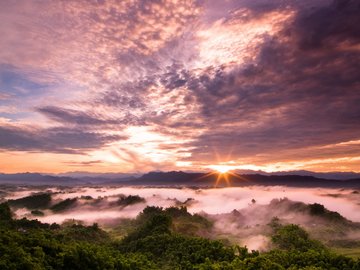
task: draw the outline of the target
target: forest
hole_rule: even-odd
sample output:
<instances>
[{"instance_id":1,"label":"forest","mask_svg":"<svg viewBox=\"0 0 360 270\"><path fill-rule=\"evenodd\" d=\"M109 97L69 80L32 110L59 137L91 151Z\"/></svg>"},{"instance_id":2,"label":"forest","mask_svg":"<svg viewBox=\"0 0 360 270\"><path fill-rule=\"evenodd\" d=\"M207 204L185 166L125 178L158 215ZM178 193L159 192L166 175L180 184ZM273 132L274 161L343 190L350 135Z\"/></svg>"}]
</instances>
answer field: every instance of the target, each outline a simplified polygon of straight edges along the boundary
<instances>
[{"instance_id":1,"label":"forest","mask_svg":"<svg viewBox=\"0 0 360 270\"><path fill-rule=\"evenodd\" d=\"M199 215L189 213L186 207L172 207L166 208L151 206L147 206L135 219L129 220L125 235L119 238L101 228L95 222L92 226L87 226L75 221L69 221L60 225L55 223L49 224L25 218L15 219L8 202L3 202L0 206L0 269L6 270L47 269L177 269L240 269L249 270L264 269L275 270L290 269L315 270L328 269L354 270L360 269L360 260L337 254L317 240L312 239L306 231L301 226L293 224L282 224L281 220L275 217L267 225L269 229L271 242L271 249L265 252L250 250L245 246L231 245L227 242L222 240L213 240L191 234L189 228L193 224L200 224L204 226L211 226L210 221ZM313 211L324 211L321 205L314 205Z\"/></svg>"}]
</instances>

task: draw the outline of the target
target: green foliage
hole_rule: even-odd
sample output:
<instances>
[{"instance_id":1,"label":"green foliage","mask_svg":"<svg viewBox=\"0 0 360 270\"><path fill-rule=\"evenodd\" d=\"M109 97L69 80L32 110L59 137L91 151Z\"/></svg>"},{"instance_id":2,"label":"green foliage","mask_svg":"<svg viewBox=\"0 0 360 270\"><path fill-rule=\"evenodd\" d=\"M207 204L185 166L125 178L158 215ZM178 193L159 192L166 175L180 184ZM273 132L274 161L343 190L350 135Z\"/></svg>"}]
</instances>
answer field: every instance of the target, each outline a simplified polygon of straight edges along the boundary
<instances>
[{"instance_id":1,"label":"green foliage","mask_svg":"<svg viewBox=\"0 0 360 270\"><path fill-rule=\"evenodd\" d=\"M78 224L74 224L70 226L66 226L58 233L67 241L83 241L87 242L100 243L106 242L110 240L109 235L104 231L100 229L96 223L91 226L85 226Z\"/></svg>"},{"instance_id":2,"label":"green foliage","mask_svg":"<svg viewBox=\"0 0 360 270\"><path fill-rule=\"evenodd\" d=\"M294 250L292 249L304 251L308 250L312 248L321 249L319 250L326 248L322 244L314 240L310 239L308 233L303 229L297 225L291 224L289 225L281 226L276 228L274 233L272 236L272 240L275 245L276 246L281 249L290 250Z\"/></svg>"},{"instance_id":3,"label":"green foliage","mask_svg":"<svg viewBox=\"0 0 360 270\"><path fill-rule=\"evenodd\" d=\"M149 259L158 261L159 266L167 268L171 268L171 266L175 268L191 268L190 266L204 263L206 259L213 261L232 261L235 257L233 249L224 247L222 243L217 241L212 241L202 238L189 237L173 234L156 234L150 235L125 243L121 243L120 250L124 252L135 252L149 255Z\"/></svg>"},{"instance_id":4,"label":"green foliage","mask_svg":"<svg viewBox=\"0 0 360 270\"><path fill-rule=\"evenodd\" d=\"M164 212L173 218L184 217L191 217L192 215L187 211L187 207L182 206L180 207L170 207L165 209Z\"/></svg>"},{"instance_id":5,"label":"green foliage","mask_svg":"<svg viewBox=\"0 0 360 270\"><path fill-rule=\"evenodd\" d=\"M192 265L204 263L208 258L212 261L225 261L235 259L234 249L225 247L220 241L211 241L203 238L193 237L189 237L173 233L170 228L172 220L171 215L176 217L185 216L191 216L185 208L171 208L164 210L158 207L147 207L138 217L139 226L134 231L124 238L122 242L117 245L118 249L125 253L132 252L147 254L151 260L158 260L158 266L162 269L192 269Z\"/></svg>"},{"instance_id":6,"label":"green foliage","mask_svg":"<svg viewBox=\"0 0 360 270\"><path fill-rule=\"evenodd\" d=\"M88 237L81 240L70 238L68 233L67 228L59 230L51 230L49 225L44 224L41 226L20 230L16 228L11 229L3 227L0 228L0 269L5 270L12 270L17 269L21 270L32 269L64 269L68 270L77 269L155 269L154 264L141 254L128 254L124 255L109 246L110 240L95 243L92 238L94 234L88 234ZM101 230L95 225L84 228L76 228L78 232L82 230L95 231Z\"/></svg>"},{"instance_id":7,"label":"green foliage","mask_svg":"<svg viewBox=\"0 0 360 270\"><path fill-rule=\"evenodd\" d=\"M0 206L0 222L8 221L12 220L12 214L8 203L1 203Z\"/></svg>"},{"instance_id":8,"label":"green foliage","mask_svg":"<svg viewBox=\"0 0 360 270\"><path fill-rule=\"evenodd\" d=\"M310 211L310 213L313 215L321 215L325 214L325 207L323 205L316 203L312 204L309 205Z\"/></svg>"},{"instance_id":9,"label":"green foliage","mask_svg":"<svg viewBox=\"0 0 360 270\"><path fill-rule=\"evenodd\" d=\"M172 208L164 209L157 207L147 207L132 223L134 229L123 239L119 241L114 240L96 224L90 226L74 223L70 223L66 226L44 224L36 220L12 220L8 205L0 203L0 215L8 223L0 222L0 269L4 270L63 269L69 270L82 269L132 269L198 269L207 270L211 269L276 270L286 269L291 270L356 270L360 269L360 262L331 252L319 243L310 239L306 231L296 225L281 225L278 219L274 219L270 222L270 226L273 230L272 240L276 249L263 253L256 251L250 251L245 247L229 247L218 241L209 240L205 238L182 235L173 230L175 220L183 219L188 220L200 218L187 212L186 208Z\"/></svg>"},{"instance_id":10,"label":"green foliage","mask_svg":"<svg viewBox=\"0 0 360 270\"><path fill-rule=\"evenodd\" d=\"M209 234L210 229L211 229L213 224L205 218L197 214L191 215L187 210L187 208L182 206L178 208L176 207L171 207L164 210L165 213L169 215L172 219L172 225L171 229L175 232L186 235L191 236L196 236L205 234Z\"/></svg>"},{"instance_id":11,"label":"green foliage","mask_svg":"<svg viewBox=\"0 0 360 270\"><path fill-rule=\"evenodd\" d=\"M260 255L267 258L271 261L279 264L285 269L325 269L323 270L332 269L337 269L341 270L350 269L359 269L360 263L356 262L350 258L335 254L330 252L326 250L310 249L306 251L300 251L295 249L290 251L280 250L273 250L268 253Z\"/></svg>"},{"instance_id":12,"label":"green foliage","mask_svg":"<svg viewBox=\"0 0 360 270\"><path fill-rule=\"evenodd\" d=\"M66 248L60 255L60 261L61 269L72 269L76 270L91 269L97 270L110 269L154 269L154 265L146 259L146 257L140 255L124 256L119 253L120 252L113 251L107 247L102 246L92 245L88 243L77 243L77 244Z\"/></svg>"},{"instance_id":13,"label":"green foliage","mask_svg":"<svg viewBox=\"0 0 360 270\"><path fill-rule=\"evenodd\" d=\"M331 211L327 209L321 204L317 203L311 204L306 204L302 202L294 202L285 197L281 199L273 199L270 203L270 207L275 208L281 208L289 210L287 211L308 213L314 217L318 217L325 221L329 223L338 223L342 225L350 225L351 221L348 220L342 216L337 212Z\"/></svg>"},{"instance_id":14,"label":"green foliage","mask_svg":"<svg viewBox=\"0 0 360 270\"><path fill-rule=\"evenodd\" d=\"M142 222L144 221L148 218L154 215L161 214L163 213L163 208L161 207L152 206L148 206L137 216L137 220Z\"/></svg>"},{"instance_id":15,"label":"green foliage","mask_svg":"<svg viewBox=\"0 0 360 270\"><path fill-rule=\"evenodd\" d=\"M39 193L41 194L36 194L29 196L13 200L8 200L9 205L12 207L20 208L35 209L42 209L46 208L50 205L51 201L51 194L47 193Z\"/></svg>"},{"instance_id":16,"label":"green foliage","mask_svg":"<svg viewBox=\"0 0 360 270\"><path fill-rule=\"evenodd\" d=\"M145 202L145 199L137 195L130 195L128 196L121 196L117 202L117 205L122 206L126 206Z\"/></svg>"},{"instance_id":17,"label":"green foliage","mask_svg":"<svg viewBox=\"0 0 360 270\"><path fill-rule=\"evenodd\" d=\"M122 244L127 244L138 240L146 237L146 236L158 234L169 234L170 232L171 218L168 216L164 214L152 214L154 215L150 215L148 219L131 233L124 238L122 242L124 243Z\"/></svg>"},{"instance_id":18,"label":"green foliage","mask_svg":"<svg viewBox=\"0 0 360 270\"><path fill-rule=\"evenodd\" d=\"M310 213L312 215L314 215L319 216L331 221L345 222L347 220L343 217L337 212L327 210L323 205L316 203L309 205Z\"/></svg>"},{"instance_id":19,"label":"green foliage","mask_svg":"<svg viewBox=\"0 0 360 270\"><path fill-rule=\"evenodd\" d=\"M21 230L34 229L50 229L51 225L50 225L46 223L41 223L40 221L36 220L29 220L26 218L21 218L23 219L15 220L13 222L14 227Z\"/></svg>"},{"instance_id":20,"label":"green foliage","mask_svg":"<svg viewBox=\"0 0 360 270\"><path fill-rule=\"evenodd\" d=\"M343 255L351 258L356 259L360 258L360 245L355 248L336 248L332 250L338 254Z\"/></svg>"},{"instance_id":21,"label":"green foliage","mask_svg":"<svg viewBox=\"0 0 360 270\"><path fill-rule=\"evenodd\" d=\"M68 198L54 205L50 208L52 211L56 213L65 211L74 206L77 201L77 198L71 198L73 199Z\"/></svg>"},{"instance_id":22,"label":"green foliage","mask_svg":"<svg viewBox=\"0 0 360 270\"><path fill-rule=\"evenodd\" d=\"M147 220L148 220L155 215L164 214L170 217L172 222L171 230L178 233L191 236L196 236L205 232L207 232L212 228L212 223L205 218L197 214L192 215L188 212L186 207L183 206L179 207L171 207L164 209L160 207L154 207L150 206L145 208L142 213L140 213L136 220L135 225L143 224Z\"/></svg>"}]
</instances>

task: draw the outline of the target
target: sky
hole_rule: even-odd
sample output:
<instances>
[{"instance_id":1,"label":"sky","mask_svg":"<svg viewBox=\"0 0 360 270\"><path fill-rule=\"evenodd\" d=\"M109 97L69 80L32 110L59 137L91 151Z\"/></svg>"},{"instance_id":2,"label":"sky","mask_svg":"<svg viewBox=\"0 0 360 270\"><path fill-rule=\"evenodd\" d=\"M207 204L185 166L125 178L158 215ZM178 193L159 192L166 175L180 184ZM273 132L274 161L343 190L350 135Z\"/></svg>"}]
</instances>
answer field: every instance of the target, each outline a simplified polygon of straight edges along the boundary
<instances>
[{"instance_id":1,"label":"sky","mask_svg":"<svg viewBox=\"0 0 360 270\"><path fill-rule=\"evenodd\" d=\"M360 171L360 0L354 0L170 0L56 0L11 0L0 2L0 171L10 173L26 171L56 173L71 171L110 172L143 172L155 170L205 170L219 165L231 168L276 171L305 169L315 171Z\"/></svg>"}]
</instances>

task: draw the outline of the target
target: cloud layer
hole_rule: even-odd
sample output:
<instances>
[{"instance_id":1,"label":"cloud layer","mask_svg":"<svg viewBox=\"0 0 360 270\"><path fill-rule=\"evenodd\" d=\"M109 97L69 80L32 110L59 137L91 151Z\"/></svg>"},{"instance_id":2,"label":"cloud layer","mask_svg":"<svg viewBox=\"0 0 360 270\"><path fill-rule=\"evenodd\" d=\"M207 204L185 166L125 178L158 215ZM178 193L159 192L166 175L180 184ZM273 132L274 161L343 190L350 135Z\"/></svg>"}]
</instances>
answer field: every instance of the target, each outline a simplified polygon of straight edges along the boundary
<instances>
[{"instance_id":1,"label":"cloud layer","mask_svg":"<svg viewBox=\"0 0 360 270\"><path fill-rule=\"evenodd\" d=\"M247 246L253 249L266 249L269 240L268 236L269 224L273 217L278 217L282 223L298 224L304 227L316 237L326 242L337 240L358 240L360 236L358 227L345 221L340 221L331 216L317 215L311 214L310 209L301 203L311 204L316 203L322 204L331 211L336 211L349 220L359 222L360 220L359 191L343 189L339 190L322 188L316 189L307 188L269 187L256 186L255 187L204 189L171 188L119 187L105 187L59 188L43 189L21 188L10 190L4 190L1 199L15 199L42 192L51 192L51 206L68 199L74 200L70 207L58 212L47 209L42 210L45 216L38 216L31 214L29 209L23 208L13 208L17 218L25 217L49 223L62 223L68 220L80 220L87 224L98 223L102 226L115 227L121 227L121 220L135 217L147 206L172 207L186 206L189 212L200 214L213 222L212 228L207 231L198 230L198 234L211 238L229 238L233 242ZM141 200L128 205L119 204L119 198L140 195Z\"/></svg>"},{"instance_id":2,"label":"cloud layer","mask_svg":"<svg viewBox=\"0 0 360 270\"><path fill-rule=\"evenodd\" d=\"M68 154L68 164L79 164L79 168L93 170L102 162L117 170L140 171L156 169L197 169L220 163L238 167L270 170L309 169L322 171L333 170L359 170L360 148L360 77L359 2L355 0L341 1L227 1L219 5L219 1L158 1L22 1L1 3L0 52L0 147L4 153L22 152L59 153ZM69 169L62 155L58 171ZM51 157L56 161L59 157L54 153Z\"/></svg>"}]
</instances>

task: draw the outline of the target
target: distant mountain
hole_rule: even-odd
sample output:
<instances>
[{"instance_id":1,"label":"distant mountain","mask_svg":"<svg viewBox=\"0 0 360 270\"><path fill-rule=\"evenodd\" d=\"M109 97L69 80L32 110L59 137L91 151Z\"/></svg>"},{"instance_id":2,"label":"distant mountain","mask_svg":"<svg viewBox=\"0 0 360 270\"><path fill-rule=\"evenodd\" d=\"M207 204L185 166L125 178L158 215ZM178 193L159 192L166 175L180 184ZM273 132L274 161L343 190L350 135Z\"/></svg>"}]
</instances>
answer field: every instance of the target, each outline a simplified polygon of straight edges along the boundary
<instances>
[{"instance_id":1,"label":"distant mountain","mask_svg":"<svg viewBox=\"0 0 360 270\"><path fill-rule=\"evenodd\" d=\"M96 185L107 184L111 185L114 184L122 184L125 182L126 182L137 179L135 176L125 176L116 178L98 177L84 177L76 178L82 181L84 183Z\"/></svg>"},{"instance_id":2,"label":"distant mountain","mask_svg":"<svg viewBox=\"0 0 360 270\"><path fill-rule=\"evenodd\" d=\"M37 173L27 173L5 174L0 174L0 184L37 185L54 185L65 186L88 185L92 185L115 184L120 184L124 182L136 179L134 176L127 176L115 178L97 177L75 177L52 175L48 175Z\"/></svg>"},{"instance_id":3,"label":"distant mountain","mask_svg":"<svg viewBox=\"0 0 360 270\"><path fill-rule=\"evenodd\" d=\"M83 182L81 180L69 177L63 177L48 175L44 175L37 173L18 173L14 174L0 174L0 184L14 184L37 185L75 185L80 184Z\"/></svg>"},{"instance_id":4,"label":"distant mountain","mask_svg":"<svg viewBox=\"0 0 360 270\"><path fill-rule=\"evenodd\" d=\"M46 185L60 185L64 186L85 185L130 185L175 186L179 185L184 186L213 186L219 176L220 178L220 185L227 186L225 176L216 174L187 172L179 171L173 171L169 172L151 172L138 177L125 175L121 174L122 177L114 178L82 176L84 177L76 177L45 175L37 173L1 174L0 175L0 184ZM276 185L298 187L316 187L355 188L360 188L360 177L346 180L335 180L305 175L279 175L247 174L232 173L227 175L228 180L232 186L246 186L257 185L274 186Z\"/></svg>"},{"instance_id":5,"label":"distant mountain","mask_svg":"<svg viewBox=\"0 0 360 270\"><path fill-rule=\"evenodd\" d=\"M344 180L355 179L360 178L360 173L350 172L313 172L305 170L285 171L273 172L269 173L264 171L258 170L260 171L246 170L235 170L236 173L241 174L251 174L272 175L291 175L308 176L312 176L318 178L322 178L332 180Z\"/></svg>"},{"instance_id":6,"label":"distant mountain","mask_svg":"<svg viewBox=\"0 0 360 270\"><path fill-rule=\"evenodd\" d=\"M204 173L189 173L181 171L173 171L169 172L150 172L130 182L133 184L144 184L161 185L163 184L168 185L187 184L191 184L196 185L197 183L201 184L207 182L204 180L210 180L210 178L206 177ZM200 179L200 177L205 177L205 179Z\"/></svg>"},{"instance_id":7,"label":"distant mountain","mask_svg":"<svg viewBox=\"0 0 360 270\"><path fill-rule=\"evenodd\" d=\"M303 170L299 170L301 171L292 171L291 174L309 176L313 176L315 177L329 179L340 180L359 179L360 177L360 173L350 172L323 172L325 173L314 172ZM287 175L290 173L288 172L283 172L279 173L276 173L276 175Z\"/></svg>"},{"instance_id":8,"label":"distant mountain","mask_svg":"<svg viewBox=\"0 0 360 270\"><path fill-rule=\"evenodd\" d=\"M232 186L243 186L260 185L273 186L277 185L299 187L337 187L341 188L343 187L360 188L360 178L356 179L342 180L332 180L314 177L313 176L291 175L272 175L250 174L238 174L237 173L226 175ZM171 172L151 172L131 181L127 182L128 184L137 185L177 185L206 186L213 186L219 176L217 174L195 173L187 173L180 171L175 171ZM220 176L224 179L220 180L221 185L227 185L224 176Z\"/></svg>"},{"instance_id":9,"label":"distant mountain","mask_svg":"<svg viewBox=\"0 0 360 270\"><path fill-rule=\"evenodd\" d=\"M72 172L68 172L64 173L54 174L54 176L66 177L81 178L95 178L110 179L114 179L139 177L143 174L139 173L97 173L82 171L74 171Z\"/></svg>"}]
</instances>

